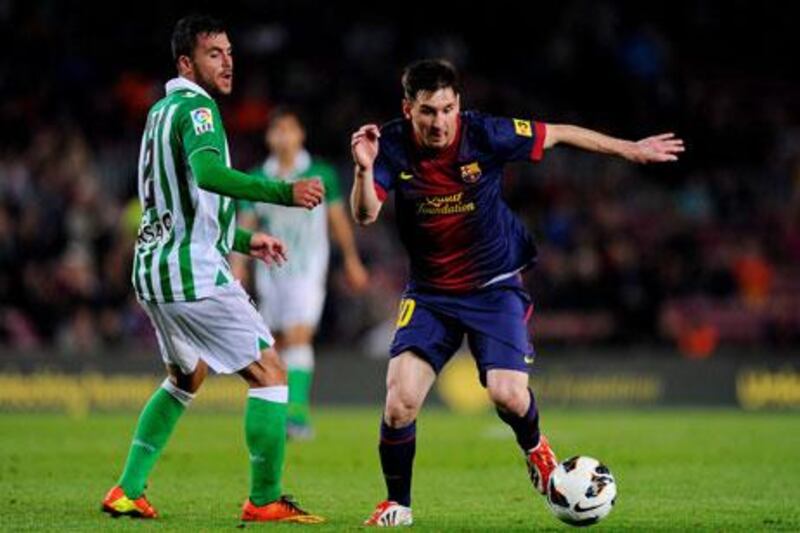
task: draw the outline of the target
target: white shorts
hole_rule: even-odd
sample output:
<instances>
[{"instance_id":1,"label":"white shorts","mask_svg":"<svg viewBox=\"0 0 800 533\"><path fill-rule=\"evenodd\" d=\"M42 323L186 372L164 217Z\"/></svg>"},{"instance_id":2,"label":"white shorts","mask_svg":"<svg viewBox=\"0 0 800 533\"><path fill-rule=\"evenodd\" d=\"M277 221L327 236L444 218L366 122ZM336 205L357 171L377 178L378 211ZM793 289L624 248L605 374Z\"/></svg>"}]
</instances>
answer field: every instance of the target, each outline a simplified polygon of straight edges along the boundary
<instances>
[{"instance_id":1,"label":"white shorts","mask_svg":"<svg viewBox=\"0 0 800 533\"><path fill-rule=\"evenodd\" d=\"M262 347L274 345L274 339L240 284L236 281L220 288L219 292L209 297L190 302L162 303L139 301L153 322L164 363L177 365L185 374L193 372L201 358L214 372L228 374L236 372L259 360Z\"/></svg>"},{"instance_id":2,"label":"white shorts","mask_svg":"<svg viewBox=\"0 0 800 533\"><path fill-rule=\"evenodd\" d=\"M280 277L264 276L258 279L259 309L264 319L271 329L275 331L284 331L292 326L305 325L316 329L322 314L325 297L325 280L312 277Z\"/></svg>"}]
</instances>

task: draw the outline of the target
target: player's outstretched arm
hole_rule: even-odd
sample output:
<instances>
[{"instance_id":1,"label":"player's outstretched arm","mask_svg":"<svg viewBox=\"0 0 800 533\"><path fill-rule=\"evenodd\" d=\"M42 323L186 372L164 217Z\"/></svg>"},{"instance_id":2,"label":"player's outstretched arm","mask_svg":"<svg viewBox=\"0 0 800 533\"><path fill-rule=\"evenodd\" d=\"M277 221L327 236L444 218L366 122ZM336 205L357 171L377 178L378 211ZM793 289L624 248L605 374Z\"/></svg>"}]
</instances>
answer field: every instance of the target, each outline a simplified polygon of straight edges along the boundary
<instances>
[{"instance_id":1,"label":"player's outstretched arm","mask_svg":"<svg viewBox=\"0 0 800 533\"><path fill-rule=\"evenodd\" d=\"M600 153L615 155L636 163L657 163L677 161L679 154L685 151L684 143L682 139L675 137L674 133L665 133L648 137L637 141L632 141L616 138L585 128L573 125L547 124L544 148L548 149L560 143L566 144L589 151Z\"/></svg>"},{"instance_id":2,"label":"player's outstretched arm","mask_svg":"<svg viewBox=\"0 0 800 533\"><path fill-rule=\"evenodd\" d=\"M374 222L377 218L382 205L375 192L373 166L378 154L380 131L377 125L371 124L363 126L352 135L351 142L351 151L355 165L353 186L351 192L350 202L352 218L360 225L368 225Z\"/></svg>"},{"instance_id":3,"label":"player's outstretched arm","mask_svg":"<svg viewBox=\"0 0 800 533\"><path fill-rule=\"evenodd\" d=\"M324 196L324 188L319 180L302 180L292 184L255 177L227 167L217 152L212 150L200 150L192 154L189 161L192 172L200 188L233 198L290 206L303 207L307 209L312 209L321 203Z\"/></svg>"}]
</instances>

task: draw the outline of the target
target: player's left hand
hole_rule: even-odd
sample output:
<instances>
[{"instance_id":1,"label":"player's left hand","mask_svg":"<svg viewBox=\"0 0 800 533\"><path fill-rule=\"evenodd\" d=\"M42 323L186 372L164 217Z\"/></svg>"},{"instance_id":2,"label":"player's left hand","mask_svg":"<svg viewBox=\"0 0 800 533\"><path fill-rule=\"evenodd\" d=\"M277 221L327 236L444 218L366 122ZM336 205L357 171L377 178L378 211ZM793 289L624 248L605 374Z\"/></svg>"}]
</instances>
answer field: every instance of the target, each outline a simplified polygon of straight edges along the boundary
<instances>
[{"instance_id":1,"label":"player's left hand","mask_svg":"<svg viewBox=\"0 0 800 533\"><path fill-rule=\"evenodd\" d=\"M258 258L268 265L274 264L281 267L287 260L287 252L285 244L279 239L262 232L257 232L252 235L250 243L250 256Z\"/></svg>"},{"instance_id":2,"label":"player's left hand","mask_svg":"<svg viewBox=\"0 0 800 533\"><path fill-rule=\"evenodd\" d=\"M673 162L678 160L678 154L685 151L684 143L682 139L676 138L674 133L664 133L657 135L651 136L632 143L629 151L625 154L627 159L634 162L644 164L650 163Z\"/></svg>"}]
</instances>

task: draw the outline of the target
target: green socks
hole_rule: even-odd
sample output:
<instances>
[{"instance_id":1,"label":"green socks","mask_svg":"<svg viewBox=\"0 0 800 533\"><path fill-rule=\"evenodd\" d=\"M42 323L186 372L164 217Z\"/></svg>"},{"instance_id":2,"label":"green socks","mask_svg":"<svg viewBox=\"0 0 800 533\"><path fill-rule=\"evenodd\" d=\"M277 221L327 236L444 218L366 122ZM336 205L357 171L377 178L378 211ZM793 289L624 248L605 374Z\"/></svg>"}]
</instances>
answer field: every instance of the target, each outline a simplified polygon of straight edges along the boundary
<instances>
[{"instance_id":1,"label":"green socks","mask_svg":"<svg viewBox=\"0 0 800 533\"><path fill-rule=\"evenodd\" d=\"M178 388L167 379L152 396L141 412L124 469L119 484L129 498L136 499L143 493L147 479L155 463L159 457L175 426L194 395Z\"/></svg>"},{"instance_id":2,"label":"green socks","mask_svg":"<svg viewBox=\"0 0 800 533\"><path fill-rule=\"evenodd\" d=\"M285 385L249 389L245 415L245 435L251 463L251 482L250 499L254 505L260 506L278 499L281 494L281 482L285 451L288 389Z\"/></svg>"},{"instance_id":3,"label":"green socks","mask_svg":"<svg viewBox=\"0 0 800 533\"><path fill-rule=\"evenodd\" d=\"M288 369L289 402L288 407L288 423L298 425L305 426L310 424L310 395L313 378L313 349L311 345L298 345L285 348L281 353Z\"/></svg>"},{"instance_id":4,"label":"green socks","mask_svg":"<svg viewBox=\"0 0 800 533\"><path fill-rule=\"evenodd\" d=\"M260 506L278 499L281 494L281 482L285 451L288 386L273 386L249 389L245 415L245 434L251 462L251 482L250 499L255 505ZM123 473L118 483L129 498L134 499L142 495L149 475L178 421L194 395L175 387L169 380L165 380L161 387L154 393L141 412Z\"/></svg>"},{"instance_id":5,"label":"green socks","mask_svg":"<svg viewBox=\"0 0 800 533\"><path fill-rule=\"evenodd\" d=\"M308 425L310 422L310 392L312 383L313 375L312 371L294 369L288 369L288 376L289 395L288 412L288 422L299 425Z\"/></svg>"}]
</instances>

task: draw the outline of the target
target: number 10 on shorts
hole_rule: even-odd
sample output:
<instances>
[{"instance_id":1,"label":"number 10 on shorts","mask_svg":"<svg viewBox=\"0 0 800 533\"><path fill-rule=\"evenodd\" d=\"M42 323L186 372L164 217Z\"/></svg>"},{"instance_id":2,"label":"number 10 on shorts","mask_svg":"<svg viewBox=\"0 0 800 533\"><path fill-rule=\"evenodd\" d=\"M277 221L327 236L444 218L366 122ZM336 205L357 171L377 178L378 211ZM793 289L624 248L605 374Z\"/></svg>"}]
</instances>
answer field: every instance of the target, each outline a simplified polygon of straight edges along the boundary
<instances>
[{"instance_id":1,"label":"number 10 on shorts","mask_svg":"<svg viewBox=\"0 0 800 533\"><path fill-rule=\"evenodd\" d=\"M416 302L412 299L408 298L405 298L400 301L399 311L397 320L396 325L397 329L402 328L408 325L411 319L414 312L416 306Z\"/></svg>"}]
</instances>

